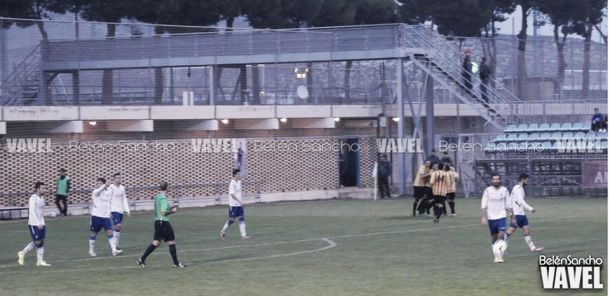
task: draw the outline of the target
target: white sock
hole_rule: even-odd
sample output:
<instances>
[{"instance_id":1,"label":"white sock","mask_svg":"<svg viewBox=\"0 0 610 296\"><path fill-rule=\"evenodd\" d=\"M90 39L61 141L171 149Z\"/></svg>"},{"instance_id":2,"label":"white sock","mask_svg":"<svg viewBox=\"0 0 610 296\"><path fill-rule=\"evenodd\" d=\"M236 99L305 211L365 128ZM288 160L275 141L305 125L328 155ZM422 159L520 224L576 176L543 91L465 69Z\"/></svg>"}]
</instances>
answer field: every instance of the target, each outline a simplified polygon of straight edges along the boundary
<instances>
[{"instance_id":1,"label":"white sock","mask_svg":"<svg viewBox=\"0 0 610 296\"><path fill-rule=\"evenodd\" d=\"M221 231L222 234L225 234L228 229L230 225L228 222L226 222L223 227Z\"/></svg>"},{"instance_id":2,"label":"white sock","mask_svg":"<svg viewBox=\"0 0 610 296\"><path fill-rule=\"evenodd\" d=\"M113 233L113 235L115 243L115 247L118 247L119 246L120 232L115 230Z\"/></svg>"},{"instance_id":3,"label":"white sock","mask_svg":"<svg viewBox=\"0 0 610 296\"><path fill-rule=\"evenodd\" d=\"M90 239L89 240L89 252L91 253L95 251L95 242L97 241Z\"/></svg>"},{"instance_id":4,"label":"white sock","mask_svg":"<svg viewBox=\"0 0 610 296\"><path fill-rule=\"evenodd\" d=\"M246 226L245 222L240 222L239 224L239 228L241 236L243 237L247 236L246 231Z\"/></svg>"},{"instance_id":5,"label":"white sock","mask_svg":"<svg viewBox=\"0 0 610 296\"><path fill-rule=\"evenodd\" d=\"M108 239L108 241L111 247L111 249L113 253L117 251L116 247L117 245L116 236L109 236Z\"/></svg>"},{"instance_id":6,"label":"white sock","mask_svg":"<svg viewBox=\"0 0 610 296\"><path fill-rule=\"evenodd\" d=\"M527 244L532 251L535 250L536 247L535 246L530 235L526 235L525 237L524 235L524 239Z\"/></svg>"},{"instance_id":7,"label":"white sock","mask_svg":"<svg viewBox=\"0 0 610 296\"><path fill-rule=\"evenodd\" d=\"M37 262L39 263L43 261L44 261L44 247L41 247L36 250L37 252Z\"/></svg>"},{"instance_id":8,"label":"white sock","mask_svg":"<svg viewBox=\"0 0 610 296\"><path fill-rule=\"evenodd\" d=\"M31 242L25 246L22 250L21 252L25 253L24 254L24 255L31 251L35 248L35 246L33 242Z\"/></svg>"}]
</instances>

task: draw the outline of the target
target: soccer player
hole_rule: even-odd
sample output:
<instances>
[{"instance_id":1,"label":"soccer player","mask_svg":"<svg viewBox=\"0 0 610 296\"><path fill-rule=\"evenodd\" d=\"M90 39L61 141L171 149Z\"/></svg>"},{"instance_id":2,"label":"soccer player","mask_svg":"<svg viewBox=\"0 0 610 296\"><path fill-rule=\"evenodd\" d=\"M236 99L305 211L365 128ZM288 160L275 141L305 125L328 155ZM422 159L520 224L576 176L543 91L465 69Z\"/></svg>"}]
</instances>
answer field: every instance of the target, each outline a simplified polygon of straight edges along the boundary
<instances>
[{"instance_id":1,"label":"soccer player","mask_svg":"<svg viewBox=\"0 0 610 296\"><path fill-rule=\"evenodd\" d=\"M70 180L67 174L67 170L63 168L59 169L59 175L56 180L56 193L55 202L57 207L59 211L59 216L67 217L67 212L68 208L67 203L68 193L70 189ZM62 206L63 203L63 208Z\"/></svg>"},{"instance_id":2,"label":"soccer player","mask_svg":"<svg viewBox=\"0 0 610 296\"><path fill-rule=\"evenodd\" d=\"M416 212L419 204L426 194L425 189L426 181L429 176L430 166L431 165L430 161L425 161L419 168L416 174L415 178L413 182L414 194L415 199L413 204L412 213L413 216L416 216Z\"/></svg>"},{"instance_id":3,"label":"soccer player","mask_svg":"<svg viewBox=\"0 0 610 296\"><path fill-rule=\"evenodd\" d=\"M447 184L447 195L446 195L450 209L450 216L456 216L455 207L455 196L457 184L458 178L459 180L459 175L456 171L454 167L452 167L450 161L444 163L445 170L448 175L449 181ZM446 215L446 210L444 207L444 212Z\"/></svg>"},{"instance_id":4,"label":"soccer player","mask_svg":"<svg viewBox=\"0 0 610 296\"><path fill-rule=\"evenodd\" d=\"M499 174L493 173L491 177L492 186L487 187L484 191L481 202L481 224L488 224L491 236L492 250L492 254L494 244L504 239L504 235L506 223L505 218L508 211L512 216L512 207L510 203L510 196L507 188L501 185L501 179ZM499 263L504 262L502 256L495 256L494 262Z\"/></svg>"},{"instance_id":5,"label":"soccer player","mask_svg":"<svg viewBox=\"0 0 610 296\"><path fill-rule=\"evenodd\" d=\"M430 183L430 178L431 174L435 169L434 163L430 162L430 168L429 166L428 174L422 176L423 180L420 181L425 185L422 188L423 196L424 196L420 202L418 207L418 211L420 216L424 215L424 211L428 217L430 214L430 209L434 204L433 199L434 201L432 187ZM426 162L429 162L427 159Z\"/></svg>"},{"instance_id":6,"label":"soccer player","mask_svg":"<svg viewBox=\"0 0 610 296\"><path fill-rule=\"evenodd\" d=\"M226 233L230 225L234 223L234 218L239 217L239 228L242 239L248 239L251 237L247 235L246 230L245 215L243 207L241 192L241 178L239 169L233 169L233 177L229 185L229 210L228 219L221 230L220 237L222 239L226 238Z\"/></svg>"},{"instance_id":7,"label":"soccer player","mask_svg":"<svg viewBox=\"0 0 610 296\"><path fill-rule=\"evenodd\" d=\"M105 178L97 178L97 185L99 187L92 192L92 205L90 226L89 245L89 254L92 258L97 256L95 249L95 244L97 235L102 228L106 231L108 240L112 251L112 255L116 256L123 252L116 249L116 243L113 237L112 223L110 217L110 202L111 190Z\"/></svg>"},{"instance_id":8,"label":"soccer player","mask_svg":"<svg viewBox=\"0 0 610 296\"><path fill-rule=\"evenodd\" d=\"M511 195L513 214L511 221L511 224L505 235L505 239L507 239L515 232L517 228L523 228L524 239L528 246L530 251L538 253L543 251L544 247L536 247L533 242L529 232L529 225L527 217L524 210L525 209L535 214L536 210L524 201L525 196L524 187L528 184L529 176L523 172L518 178L518 183L513 188Z\"/></svg>"},{"instance_id":9,"label":"soccer player","mask_svg":"<svg viewBox=\"0 0 610 296\"><path fill-rule=\"evenodd\" d=\"M186 266L179 262L177 257L176 244L174 232L170 222L170 215L171 215L177 212L177 204L170 206L167 196L168 183L163 181L160 185L160 192L155 196L154 201L155 208L154 237L152 242L145 251L145 253L136 261L141 268L145 268L145 259L159 246L161 241L167 242L169 246L169 251L173 261L175 268L185 268Z\"/></svg>"},{"instance_id":10,"label":"soccer player","mask_svg":"<svg viewBox=\"0 0 610 296\"><path fill-rule=\"evenodd\" d=\"M444 169L444 164L433 164L433 170L430 175L430 182L432 189L434 200L434 223L439 223L441 215L442 215L448 186L447 184L450 180L449 176Z\"/></svg>"},{"instance_id":11,"label":"soccer player","mask_svg":"<svg viewBox=\"0 0 610 296\"><path fill-rule=\"evenodd\" d=\"M24 265L25 255L36 248L37 256L37 266L42 266L47 267L51 265L44 261L44 242L46 231L44 216L44 210L45 202L43 195L46 190L46 184L42 182L35 182L35 192L29 199L29 207L28 228L31 236L32 242L28 243L22 250L18 252L18 265Z\"/></svg>"},{"instance_id":12,"label":"soccer player","mask_svg":"<svg viewBox=\"0 0 610 296\"><path fill-rule=\"evenodd\" d=\"M117 250L121 250L119 241L120 241L121 230L122 228L123 214L130 215L130 211L128 201L126 195L125 187L122 184L122 175L119 173L114 173L113 178L114 183L110 185L111 193L111 197L110 204L111 210L112 220L114 227L114 238L116 245Z\"/></svg>"}]
</instances>

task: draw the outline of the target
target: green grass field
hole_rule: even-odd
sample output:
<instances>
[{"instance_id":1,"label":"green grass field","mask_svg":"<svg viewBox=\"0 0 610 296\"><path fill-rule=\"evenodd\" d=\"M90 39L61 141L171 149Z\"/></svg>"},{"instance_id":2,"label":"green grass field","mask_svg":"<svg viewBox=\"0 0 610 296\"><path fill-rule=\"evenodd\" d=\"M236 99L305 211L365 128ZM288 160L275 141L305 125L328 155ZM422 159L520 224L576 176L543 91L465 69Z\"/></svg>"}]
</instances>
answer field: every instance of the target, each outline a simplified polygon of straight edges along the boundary
<instances>
[{"instance_id":1,"label":"green grass field","mask_svg":"<svg viewBox=\"0 0 610 296\"><path fill-rule=\"evenodd\" d=\"M135 262L152 239L152 212L136 213L125 220L120 243L125 252L123 256L112 258L105 235L99 235L97 245L98 259L88 259L88 216L47 220L46 261L54 265L49 268L35 267L35 252L29 253L24 267L16 265L16 254L29 240L25 221L0 223L0 295L301 295L539 295L562 294L555 291L543 291L537 265L537 257L529 252L519 232L511 238L505 264L493 264L487 226L479 224L479 200L457 200L458 217L442 219L436 226L429 218L414 218L409 216L412 199L376 201L321 201L249 205L246 210L249 233L254 239L242 241L238 229L233 226L226 241L219 240L218 232L225 220L227 207L217 207L181 210L171 219L178 239L179 259L190 266L186 269L174 269L165 244L148 258L146 270L138 269ZM546 248L545 254L607 257L607 199L566 199L531 199L538 212L529 216L534 242ZM573 291L562 295L574 295Z\"/></svg>"}]
</instances>

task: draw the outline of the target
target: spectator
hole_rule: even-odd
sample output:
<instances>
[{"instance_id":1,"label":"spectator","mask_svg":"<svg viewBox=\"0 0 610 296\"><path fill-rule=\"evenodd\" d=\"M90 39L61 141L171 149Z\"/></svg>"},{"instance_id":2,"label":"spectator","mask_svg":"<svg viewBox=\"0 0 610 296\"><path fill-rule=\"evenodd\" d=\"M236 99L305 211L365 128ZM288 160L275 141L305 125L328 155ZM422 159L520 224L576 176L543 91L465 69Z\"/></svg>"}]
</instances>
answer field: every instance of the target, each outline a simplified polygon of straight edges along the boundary
<instances>
[{"instance_id":1,"label":"spectator","mask_svg":"<svg viewBox=\"0 0 610 296\"><path fill-rule=\"evenodd\" d=\"M472 83L471 81L472 71L471 50L466 48L464 52L465 54L462 67L463 67L462 75L464 82L465 91L471 92L472 90Z\"/></svg>"},{"instance_id":2,"label":"spectator","mask_svg":"<svg viewBox=\"0 0 610 296\"><path fill-rule=\"evenodd\" d=\"M440 163L440 159L439 158L436 154L436 150L434 149L432 149L430 154L425 160L425 161L429 161L431 164L432 165L439 163Z\"/></svg>"},{"instance_id":3,"label":"spectator","mask_svg":"<svg viewBox=\"0 0 610 296\"><path fill-rule=\"evenodd\" d=\"M591 130L595 132L601 131L605 131L604 129L604 125L605 121L604 116L600 113L598 108L594 108L594 115L592 116L591 123Z\"/></svg>"},{"instance_id":4,"label":"spectator","mask_svg":"<svg viewBox=\"0 0 610 296\"><path fill-rule=\"evenodd\" d=\"M488 91L491 72L491 71L490 67L486 64L486 59L487 58L483 57L481 59L481 63L479 67L479 75L481 82L480 89L481 87L481 96L482 100L486 103L489 103L488 94L487 89Z\"/></svg>"},{"instance_id":5,"label":"spectator","mask_svg":"<svg viewBox=\"0 0 610 296\"><path fill-rule=\"evenodd\" d=\"M380 198L391 197L390 193L389 182L389 178L392 171L390 163L387 161L387 157L385 155L381 155L378 163L377 170L377 174L379 190L379 194Z\"/></svg>"},{"instance_id":6,"label":"spectator","mask_svg":"<svg viewBox=\"0 0 610 296\"><path fill-rule=\"evenodd\" d=\"M449 152L443 152L443 156L442 156L440 161L446 165L450 165L451 166L453 165L452 160L448 153Z\"/></svg>"}]
</instances>

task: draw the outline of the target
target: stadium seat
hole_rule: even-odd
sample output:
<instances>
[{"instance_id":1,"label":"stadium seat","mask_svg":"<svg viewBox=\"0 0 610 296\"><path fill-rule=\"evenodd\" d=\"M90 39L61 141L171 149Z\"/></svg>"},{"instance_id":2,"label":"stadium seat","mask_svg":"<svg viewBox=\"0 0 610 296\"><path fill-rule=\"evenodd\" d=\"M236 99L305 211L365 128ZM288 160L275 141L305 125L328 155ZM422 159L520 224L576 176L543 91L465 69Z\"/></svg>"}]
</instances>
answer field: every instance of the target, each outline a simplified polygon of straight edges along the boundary
<instances>
[{"instance_id":1,"label":"stadium seat","mask_svg":"<svg viewBox=\"0 0 610 296\"><path fill-rule=\"evenodd\" d=\"M553 134L552 132L551 139L552 140L557 140L562 139L562 133L560 132L554 132Z\"/></svg>"},{"instance_id":2,"label":"stadium seat","mask_svg":"<svg viewBox=\"0 0 610 296\"><path fill-rule=\"evenodd\" d=\"M581 132L575 132L573 136L573 138L578 140L582 139L586 139L586 135L587 136L584 132L580 131Z\"/></svg>"},{"instance_id":3,"label":"stadium seat","mask_svg":"<svg viewBox=\"0 0 610 296\"><path fill-rule=\"evenodd\" d=\"M584 123L580 122L576 122L578 123L574 123L572 129L575 131L587 131L591 128L589 127L587 127Z\"/></svg>"},{"instance_id":4,"label":"stadium seat","mask_svg":"<svg viewBox=\"0 0 610 296\"><path fill-rule=\"evenodd\" d=\"M506 139L507 135L505 134L501 134L499 135L494 139L490 142L497 143L502 142Z\"/></svg>"},{"instance_id":5,"label":"stadium seat","mask_svg":"<svg viewBox=\"0 0 610 296\"><path fill-rule=\"evenodd\" d=\"M550 140L551 138L551 134L547 132L543 133L541 133L539 137L539 140L546 141L546 140Z\"/></svg>"},{"instance_id":6,"label":"stadium seat","mask_svg":"<svg viewBox=\"0 0 610 296\"><path fill-rule=\"evenodd\" d=\"M603 150L607 150L608 148L608 141L602 141L601 143L601 147Z\"/></svg>"},{"instance_id":7,"label":"stadium seat","mask_svg":"<svg viewBox=\"0 0 610 296\"><path fill-rule=\"evenodd\" d=\"M504 141L508 142L515 141L518 139L517 134L508 134Z\"/></svg>"},{"instance_id":8,"label":"stadium seat","mask_svg":"<svg viewBox=\"0 0 610 296\"><path fill-rule=\"evenodd\" d=\"M519 143L513 142L509 142L511 143L507 143L507 151L508 151L512 152L517 151L518 147L519 147Z\"/></svg>"},{"instance_id":9,"label":"stadium seat","mask_svg":"<svg viewBox=\"0 0 610 296\"><path fill-rule=\"evenodd\" d=\"M596 134L596 138L599 139L606 139L608 138L608 134L604 132L596 132L598 133L594 133Z\"/></svg>"},{"instance_id":10,"label":"stadium seat","mask_svg":"<svg viewBox=\"0 0 610 296\"><path fill-rule=\"evenodd\" d=\"M574 138L574 134L571 132L564 132L561 137L560 139L565 140L569 140Z\"/></svg>"},{"instance_id":11,"label":"stadium seat","mask_svg":"<svg viewBox=\"0 0 610 296\"><path fill-rule=\"evenodd\" d=\"M527 129L528 132L534 132L539 131L539 125L537 123L533 123L529 125Z\"/></svg>"},{"instance_id":12,"label":"stadium seat","mask_svg":"<svg viewBox=\"0 0 610 296\"><path fill-rule=\"evenodd\" d=\"M553 146L551 142L549 141L545 141L547 142L543 142L543 146L545 151L549 151L553 149Z\"/></svg>"},{"instance_id":13,"label":"stadium seat","mask_svg":"<svg viewBox=\"0 0 610 296\"><path fill-rule=\"evenodd\" d=\"M529 135L526 133L519 133L518 136L518 141L527 141L529 139Z\"/></svg>"},{"instance_id":14,"label":"stadium seat","mask_svg":"<svg viewBox=\"0 0 610 296\"><path fill-rule=\"evenodd\" d=\"M489 142L484 149L485 152L494 152L496 149L496 144L491 142Z\"/></svg>"},{"instance_id":15,"label":"stadium seat","mask_svg":"<svg viewBox=\"0 0 610 296\"><path fill-rule=\"evenodd\" d=\"M533 133L529 135L528 140L529 141L536 141L540 140L541 134L537 133Z\"/></svg>"},{"instance_id":16,"label":"stadium seat","mask_svg":"<svg viewBox=\"0 0 610 296\"><path fill-rule=\"evenodd\" d=\"M550 125L547 123L543 123L539 126L538 130L542 132L550 131Z\"/></svg>"},{"instance_id":17,"label":"stadium seat","mask_svg":"<svg viewBox=\"0 0 610 296\"><path fill-rule=\"evenodd\" d=\"M558 131L562 128L561 127L560 123L553 123L552 125L551 123L551 127L550 125L549 131Z\"/></svg>"},{"instance_id":18,"label":"stadium seat","mask_svg":"<svg viewBox=\"0 0 610 296\"><path fill-rule=\"evenodd\" d=\"M527 132L528 126L527 124L519 124L516 130L514 131L517 132Z\"/></svg>"},{"instance_id":19,"label":"stadium seat","mask_svg":"<svg viewBox=\"0 0 610 296\"><path fill-rule=\"evenodd\" d=\"M597 137L596 133L597 134L598 133L593 132L589 131L591 132L586 133L586 138L589 139L596 139Z\"/></svg>"},{"instance_id":20,"label":"stadium seat","mask_svg":"<svg viewBox=\"0 0 610 296\"><path fill-rule=\"evenodd\" d=\"M572 129L572 123L563 123L560 128L559 130L562 131L571 131Z\"/></svg>"},{"instance_id":21,"label":"stadium seat","mask_svg":"<svg viewBox=\"0 0 610 296\"><path fill-rule=\"evenodd\" d=\"M504 131L504 132L508 133L513 132L515 132L517 128L517 125L515 124L509 124Z\"/></svg>"}]
</instances>

